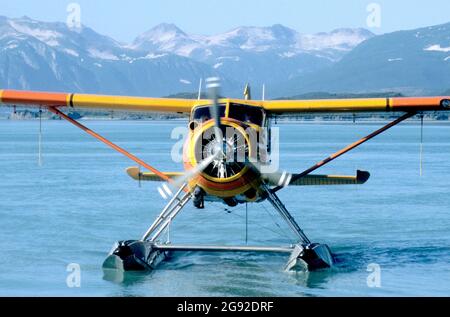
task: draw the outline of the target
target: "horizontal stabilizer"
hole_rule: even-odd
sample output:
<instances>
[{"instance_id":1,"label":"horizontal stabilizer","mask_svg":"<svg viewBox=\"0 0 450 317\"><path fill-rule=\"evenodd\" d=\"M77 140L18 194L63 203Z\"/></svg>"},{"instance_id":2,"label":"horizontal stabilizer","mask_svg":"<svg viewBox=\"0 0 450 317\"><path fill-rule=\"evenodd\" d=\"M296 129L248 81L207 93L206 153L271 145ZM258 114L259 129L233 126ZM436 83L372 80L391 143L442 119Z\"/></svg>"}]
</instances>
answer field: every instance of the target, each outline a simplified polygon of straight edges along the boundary
<instances>
[{"instance_id":1,"label":"horizontal stabilizer","mask_svg":"<svg viewBox=\"0 0 450 317\"><path fill-rule=\"evenodd\" d=\"M160 182L162 181L160 177L153 173L149 172L141 172L139 168L137 167L131 167L126 170L126 171L129 176L135 180L140 181L149 181ZM185 173L181 172L164 172L163 174L172 179L182 176Z\"/></svg>"},{"instance_id":2,"label":"horizontal stabilizer","mask_svg":"<svg viewBox=\"0 0 450 317\"><path fill-rule=\"evenodd\" d=\"M306 186L329 185L341 185L364 184L369 178L371 173L364 171L359 171L358 169L356 176L330 175L308 175L300 178L294 181L289 183L289 186ZM274 183L274 180L283 178L283 174L279 173L274 173L279 175L279 177L273 174L267 175L263 175L263 178L267 179L270 185L275 186L279 185L279 182ZM292 174L292 179L296 179L296 174Z\"/></svg>"}]
</instances>

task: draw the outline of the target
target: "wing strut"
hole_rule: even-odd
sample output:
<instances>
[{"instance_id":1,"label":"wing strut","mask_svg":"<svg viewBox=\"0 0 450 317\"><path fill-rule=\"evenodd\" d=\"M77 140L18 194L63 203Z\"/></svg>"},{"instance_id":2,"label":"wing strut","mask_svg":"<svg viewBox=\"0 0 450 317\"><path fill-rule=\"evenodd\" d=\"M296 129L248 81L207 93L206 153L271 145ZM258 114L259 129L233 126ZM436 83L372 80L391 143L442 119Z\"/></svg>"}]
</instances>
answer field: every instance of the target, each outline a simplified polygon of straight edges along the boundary
<instances>
[{"instance_id":1,"label":"wing strut","mask_svg":"<svg viewBox=\"0 0 450 317\"><path fill-rule=\"evenodd\" d=\"M137 157L115 144L100 135L73 119L54 107L48 107L48 110L53 113L76 126L95 138L132 160L138 164L146 168L165 181L172 183L173 181L172 179L153 167Z\"/></svg>"},{"instance_id":2,"label":"wing strut","mask_svg":"<svg viewBox=\"0 0 450 317\"><path fill-rule=\"evenodd\" d=\"M317 169L327 164L335 159L352 150L373 138L405 120L408 119L416 114L416 112L408 112L394 121L386 125L365 137L351 144L339 151L333 154L327 158L317 163L303 172L292 177L291 182L294 182L303 177L306 176ZM281 186L278 186L270 190L274 193L285 187Z\"/></svg>"}]
</instances>

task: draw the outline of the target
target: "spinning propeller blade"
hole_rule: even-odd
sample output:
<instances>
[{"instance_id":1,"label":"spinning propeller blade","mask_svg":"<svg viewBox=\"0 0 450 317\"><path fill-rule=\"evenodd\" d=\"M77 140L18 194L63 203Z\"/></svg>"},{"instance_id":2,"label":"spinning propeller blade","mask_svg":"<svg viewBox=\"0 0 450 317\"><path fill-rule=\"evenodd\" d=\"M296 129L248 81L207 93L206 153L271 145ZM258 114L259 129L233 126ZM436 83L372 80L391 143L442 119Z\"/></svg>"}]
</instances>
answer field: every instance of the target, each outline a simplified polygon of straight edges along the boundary
<instances>
[{"instance_id":1,"label":"spinning propeller blade","mask_svg":"<svg viewBox=\"0 0 450 317\"><path fill-rule=\"evenodd\" d=\"M170 187L171 187L177 190L187 183L192 178L196 176L200 173L223 153L218 150L215 154L208 157L202 161L193 168L185 173L181 176L173 178L173 181L170 183L165 183L160 187L158 187L158 191L163 198L167 199L174 195Z\"/></svg>"},{"instance_id":2,"label":"spinning propeller blade","mask_svg":"<svg viewBox=\"0 0 450 317\"><path fill-rule=\"evenodd\" d=\"M215 77L213 78L208 78L207 83L208 93L211 100L210 113L211 116L214 120L214 132L216 145L212 155L209 156L199 163L192 169L188 171L182 176L174 179L171 184L165 184L161 187L158 190L164 199L168 196L172 196L172 193L168 187L168 185L177 189L199 174L212 163L212 162L220 157L225 158L224 149L224 142L220 119L219 103L220 79Z\"/></svg>"},{"instance_id":3,"label":"spinning propeller blade","mask_svg":"<svg viewBox=\"0 0 450 317\"><path fill-rule=\"evenodd\" d=\"M264 181L268 184L274 184L278 186L285 187L289 186L293 175L290 173L286 171L280 170L273 173L266 173L262 170L262 166L261 163L257 162L250 162L249 160L248 164L252 166L261 176Z\"/></svg>"},{"instance_id":4,"label":"spinning propeller blade","mask_svg":"<svg viewBox=\"0 0 450 317\"><path fill-rule=\"evenodd\" d=\"M218 98L219 100L220 83L220 79L215 77L212 77L207 79L207 83L208 95L212 102L211 106L210 107L210 113L215 122L215 126L219 128L221 127L219 105Z\"/></svg>"},{"instance_id":5,"label":"spinning propeller blade","mask_svg":"<svg viewBox=\"0 0 450 317\"><path fill-rule=\"evenodd\" d=\"M188 171L182 176L174 179L174 182L169 185L177 187L178 188L180 187L187 182L192 178L196 176L200 173L222 154L219 150L215 154L208 157L195 166L194 168Z\"/></svg>"}]
</instances>

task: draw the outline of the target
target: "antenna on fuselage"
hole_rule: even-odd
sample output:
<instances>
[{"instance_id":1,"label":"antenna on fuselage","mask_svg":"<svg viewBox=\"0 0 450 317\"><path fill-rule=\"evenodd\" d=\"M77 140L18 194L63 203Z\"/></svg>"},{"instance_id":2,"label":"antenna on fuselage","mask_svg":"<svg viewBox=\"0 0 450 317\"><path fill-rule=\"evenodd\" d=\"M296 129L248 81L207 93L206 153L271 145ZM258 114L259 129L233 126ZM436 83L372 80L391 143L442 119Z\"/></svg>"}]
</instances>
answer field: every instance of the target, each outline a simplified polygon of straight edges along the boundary
<instances>
[{"instance_id":1,"label":"antenna on fuselage","mask_svg":"<svg viewBox=\"0 0 450 317\"><path fill-rule=\"evenodd\" d=\"M201 95L203 82L203 78L200 78L199 86L198 95L198 100L201 100Z\"/></svg>"},{"instance_id":2,"label":"antenna on fuselage","mask_svg":"<svg viewBox=\"0 0 450 317\"><path fill-rule=\"evenodd\" d=\"M263 84L262 89L262 101L265 101L265 84Z\"/></svg>"},{"instance_id":3,"label":"antenna on fuselage","mask_svg":"<svg viewBox=\"0 0 450 317\"><path fill-rule=\"evenodd\" d=\"M244 90L244 96L245 100L251 100L251 89L249 84L247 83Z\"/></svg>"}]
</instances>

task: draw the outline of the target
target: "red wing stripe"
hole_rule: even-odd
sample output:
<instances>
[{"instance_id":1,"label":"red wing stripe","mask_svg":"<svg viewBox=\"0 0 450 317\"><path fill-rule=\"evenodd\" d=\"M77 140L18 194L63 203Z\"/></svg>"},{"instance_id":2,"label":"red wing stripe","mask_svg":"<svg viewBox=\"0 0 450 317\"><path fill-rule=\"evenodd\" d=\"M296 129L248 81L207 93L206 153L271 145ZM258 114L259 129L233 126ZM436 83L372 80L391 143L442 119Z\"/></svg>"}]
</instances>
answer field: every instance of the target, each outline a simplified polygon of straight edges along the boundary
<instances>
[{"instance_id":1,"label":"red wing stripe","mask_svg":"<svg viewBox=\"0 0 450 317\"><path fill-rule=\"evenodd\" d=\"M66 106L70 95L66 93L56 93L38 92L22 91L8 90L4 90L1 98L1 102L5 104L18 105L27 105L50 106Z\"/></svg>"},{"instance_id":2,"label":"red wing stripe","mask_svg":"<svg viewBox=\"0 0 450 317\"><path fill-rule=\"evenodd\" d=\"M430 109L431 110L438 110L441 106L441 100L446 98L444 97L412 97L410 98L392 98L393 103L392 107L396 110L401 110L404 108L408 108L412 109L416 108L420 108L424 110Z\"/></svg>"}]
</instances>

